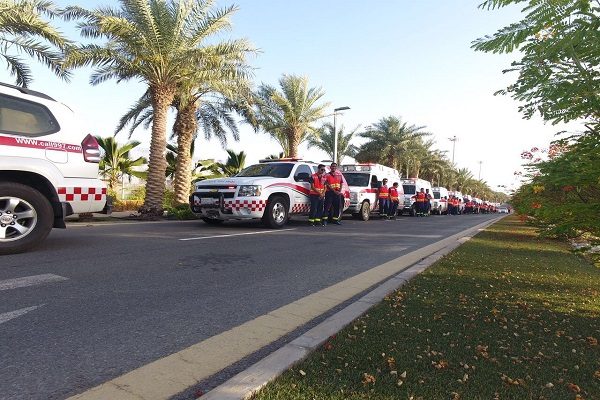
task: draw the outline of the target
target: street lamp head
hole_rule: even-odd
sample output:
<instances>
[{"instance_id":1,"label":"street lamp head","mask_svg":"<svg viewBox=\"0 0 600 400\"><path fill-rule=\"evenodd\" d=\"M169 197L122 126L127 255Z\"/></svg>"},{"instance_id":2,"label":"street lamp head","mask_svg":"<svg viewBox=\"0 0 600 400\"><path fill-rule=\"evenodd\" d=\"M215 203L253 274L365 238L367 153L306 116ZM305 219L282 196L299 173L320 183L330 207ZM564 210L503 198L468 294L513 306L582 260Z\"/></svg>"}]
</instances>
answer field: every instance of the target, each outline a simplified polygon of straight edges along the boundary
<instances>
[{"instance_id":1,"label":"street lamp head","mask_svg":"<svg viewBox=\"0 0 600 400\"><path fill-rule=\"evenodd\" d=\"M342 106L344 107L339 107L334 109L334 113L339 111L348 110L351 108L347 106Z\"/></svg>"}]
</instances>

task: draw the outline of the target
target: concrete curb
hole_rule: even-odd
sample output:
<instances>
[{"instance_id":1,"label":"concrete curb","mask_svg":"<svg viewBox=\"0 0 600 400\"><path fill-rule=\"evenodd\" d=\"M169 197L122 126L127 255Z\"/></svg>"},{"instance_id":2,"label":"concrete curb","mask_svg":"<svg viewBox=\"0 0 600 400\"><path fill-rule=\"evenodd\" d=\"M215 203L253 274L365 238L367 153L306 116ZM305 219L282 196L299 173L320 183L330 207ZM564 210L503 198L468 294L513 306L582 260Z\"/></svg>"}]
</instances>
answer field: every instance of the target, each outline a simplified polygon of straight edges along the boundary
<instances>
[{"instance_id":1,"label":"concrete curb","mask_svg":"<svg viewBox=\"0 0 600 400\"><path fill-rule=\"evenodd\" d=\"M246 400L255 394L268 383L305 358L322 344L331 336L337 333L382 300L388 295L428 268L437 261L471 238L475 234L501 219L499 217L468 229L450 237L446 246L434 252L390 278L373 290L316 326L274 352L258 362L202 396L202 400Z\"/></svg>"}]
</instances>

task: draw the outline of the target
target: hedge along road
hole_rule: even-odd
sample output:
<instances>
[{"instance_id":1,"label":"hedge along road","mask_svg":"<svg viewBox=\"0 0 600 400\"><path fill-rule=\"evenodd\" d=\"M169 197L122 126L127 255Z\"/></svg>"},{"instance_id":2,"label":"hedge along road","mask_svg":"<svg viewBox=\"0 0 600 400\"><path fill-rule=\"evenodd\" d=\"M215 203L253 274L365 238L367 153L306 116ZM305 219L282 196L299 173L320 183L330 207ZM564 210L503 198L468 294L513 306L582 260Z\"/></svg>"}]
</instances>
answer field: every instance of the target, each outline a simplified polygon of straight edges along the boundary
<instances>
[{"instance_id":1,"label":"hedge along road","mask_svg":"<svg viewBox=\"0 0 600 400\"><path fill-rule=\"evenodd\" d=\"M80 225L54 231L42 246L30 253L1 257L0 263L0 298L0 365L1 399L59 399L75 395L233 328L386 262L496 217L491 214L421 218L403 217L397 221L360 221L346 220L342 226L308 227L304 221L292 221L285 231L267 230L254 223L232 223L214 228L199 222L165 222L136 224ZM215 381L223 380L224 376L214 376Z\"/></svg>"}]
</instances>

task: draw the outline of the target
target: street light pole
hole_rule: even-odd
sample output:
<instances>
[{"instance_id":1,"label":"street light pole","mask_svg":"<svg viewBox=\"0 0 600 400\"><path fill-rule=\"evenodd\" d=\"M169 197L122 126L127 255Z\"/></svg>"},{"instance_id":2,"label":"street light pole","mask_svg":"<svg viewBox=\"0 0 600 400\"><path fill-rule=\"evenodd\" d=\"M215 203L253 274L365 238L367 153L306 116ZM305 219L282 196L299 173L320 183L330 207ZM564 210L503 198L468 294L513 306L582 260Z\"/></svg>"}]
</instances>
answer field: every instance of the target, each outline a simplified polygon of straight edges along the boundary
<instances>
[{"instance_id":1,"label":"street light pole","mask_svg":"<svg viewBox=\"0 0 600 400\"><path fill-rule=\"evenodd\" d=\"M336 116L338 111L349 110L350 108L351 107L344 106L343 107L335 108L333 113L334 121L333 127L334 141L334 147L333 162L336 163L338 162L337 158L338 146L338 136L336 128Z\"/></svg>"},{"instance_id":2,"label":"street light pole","mask_svg":"<svg viewBox=\"0 0 600 400\"><path fill-rule=\"evenodd\" d=\"M452 163L454 166L455 154L455 144L457 140L457 136L455 135L451 138L449 138L447 139L453 142L452 159Z\"/></svg>"},{"instance_id":3,"label":"street light pole","mask_svg":"<svg viewBox=\"0 0 600 400\"><path fill-rule=\"evenodd\" d=\"M482 162L484 161L479 161L479 175L478 180L481 180L481 174Z\"/></svg>"}]
</instances>

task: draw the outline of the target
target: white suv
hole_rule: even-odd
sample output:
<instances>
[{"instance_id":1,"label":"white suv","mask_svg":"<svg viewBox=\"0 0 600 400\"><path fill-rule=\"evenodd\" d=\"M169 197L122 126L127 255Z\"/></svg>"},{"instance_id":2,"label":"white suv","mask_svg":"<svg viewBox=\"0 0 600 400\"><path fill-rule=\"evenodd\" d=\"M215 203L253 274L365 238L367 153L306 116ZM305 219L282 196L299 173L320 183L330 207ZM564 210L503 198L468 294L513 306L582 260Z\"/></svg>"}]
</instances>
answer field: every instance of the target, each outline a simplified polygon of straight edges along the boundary
<instances>
[{"instance_id":1,"label":"white suv","mask_svg":"<svg viewBox=\"0 0 600 400\"><path fill-rule=\"evenodd\" d=\"M79 126L72 110L44 94L20 87L0 83L0 254L22 252L38 244L45 239L53 227L65 228L64 217L74 213L97 212L104 209L106 202L106 186L98 177L98 163L100 159L100 149L93 135L86 135Z\"/></svg>"},{"instance_id":2,"label":"white suv","mask_svg":"<svg viewBox=\"0 0 600 400\"><path fill-rule=\"evenodd\" d=\"M259 163L246 168L234 177L204 180L196 183L194 192L190 198L190 206L193 212L201 217L207 224L219 224L226 220L236 220L261 219L268 227L277 228L284 226L292 214L308 214L310 207L309 195L310 187L309 180L312 174L316 172L317 163L295 159L281 159L277 160L263 160ZM350 191L344 178L343 180L342 191L344 195L344 210L350 206Z\"/></svg>"}]
</instances>

